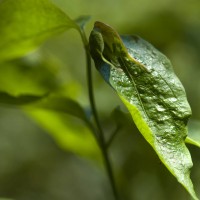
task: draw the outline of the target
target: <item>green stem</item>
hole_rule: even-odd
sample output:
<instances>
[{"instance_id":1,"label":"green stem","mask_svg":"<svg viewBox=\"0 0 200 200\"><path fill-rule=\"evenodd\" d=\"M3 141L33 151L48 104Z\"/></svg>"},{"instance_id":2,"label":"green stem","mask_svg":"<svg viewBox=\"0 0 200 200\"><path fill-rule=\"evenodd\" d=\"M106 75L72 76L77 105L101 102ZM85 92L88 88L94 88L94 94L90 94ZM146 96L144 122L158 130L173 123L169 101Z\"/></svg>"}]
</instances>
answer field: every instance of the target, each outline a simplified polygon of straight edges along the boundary
<instances>
[{"instance_id":1,"label":"green stem","mask_svg":"<svg viewBox=\"0 0 200 200\"><path fill-rule=\"evenodd\" d=\"M108 176L112 189L115 200L119 200L118 194L116 186L112 168L111 164L107 150L107 146L103 131L103 130L101 126L97 112L97 111L94 98L93 85L92 75L91 58L90 56L88 42L84 31L82 30L80 30L80 32L84 46L86 55L87 67L87 73L88 87L89 99L91 108L96 125L98 129L98 134L97 132L96 138L102 153L102 155L104 159L105 166Z\"/></svg>"}]
</instances>

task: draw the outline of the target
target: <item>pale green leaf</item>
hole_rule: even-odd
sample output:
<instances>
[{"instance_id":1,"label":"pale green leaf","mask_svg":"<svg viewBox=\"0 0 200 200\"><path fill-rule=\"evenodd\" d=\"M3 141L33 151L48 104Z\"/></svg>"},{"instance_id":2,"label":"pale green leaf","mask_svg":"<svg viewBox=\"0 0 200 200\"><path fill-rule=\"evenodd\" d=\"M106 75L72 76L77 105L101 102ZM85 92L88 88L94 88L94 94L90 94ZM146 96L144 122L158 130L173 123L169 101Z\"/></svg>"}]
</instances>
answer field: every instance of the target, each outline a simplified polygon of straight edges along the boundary
<instances>
[{"instance_id":1,"label":"pale green leaf","mask_svg":"<svg viewBox=\"0 0 200 200\"><path fill-rule=\"evenodd\" d=\"M35 120L38 124L39 125L46 130L49 135L54 139L58 146L64 150L69 151L81 156L88 157L92 159L99 160L100 162L101 155L97 144L94 137L93 138L93 134L86 124L76 118L72 118L71 116L64 115L60 113L48 110L41 109L37 109L31 110L29 109L25 111L29 116Z\"/></svg>"},{"instance_id":2,"label":"pale green leaf","mask_svg":"<svg viewBox=\"0 0 200 200\"><path fill-rule=\"evenodd\" d=\"M188 119L191 115L191 110L186 98L185 91L181 83L174 73L170 61L150 44L137 36L119 36L118 33L109 26L97 21L90 36L90 44L91 54L97 68L103 77L112 87L117 93L130 112L135 123L141 133L147 141L153 148L161 160L168 169L186 189L195 200L197 199L190 176L190 170L193 165L189 151L185 144L185 139L187 135L187 125Z\"/></svg>"},{"instance_id":3,"label":"pale green leaf","mask_svg":"<svg viewBox=\"0 0 200 200\"><path fill-rule=\"evenodd\" d=\"M0 3L0 28L0 60L10 59L22 56L39 45L40 44L45 41L49 38L70 28L77 28L77 26L67 15L54 5L48 0L2 0Z\"/></svg>"}]
</instances>

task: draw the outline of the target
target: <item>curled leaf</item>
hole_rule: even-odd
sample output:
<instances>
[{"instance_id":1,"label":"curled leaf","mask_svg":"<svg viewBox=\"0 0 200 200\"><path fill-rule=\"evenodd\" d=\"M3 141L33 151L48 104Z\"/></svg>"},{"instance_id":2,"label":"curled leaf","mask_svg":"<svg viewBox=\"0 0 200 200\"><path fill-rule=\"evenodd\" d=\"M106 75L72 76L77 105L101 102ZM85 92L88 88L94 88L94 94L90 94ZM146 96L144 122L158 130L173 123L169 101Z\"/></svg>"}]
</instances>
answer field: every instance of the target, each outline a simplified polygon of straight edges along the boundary
<instances>
[{"instance_id":1,"label":"curled leaf","mask_svg":"<svg viewBox=\"0 0 200 200\"><path fill-rule=\"evenodd\" d=\"M193 165L190 154L185 144L185 139L187 135L187 124L188 120L191 115L191 110L186 97L185 91L180 81L174 73L171 63L167 58L150 44L139 37L129 35L119 36L117 32L109 26L100 22L96 22L93 30L90 36L90 46L91 54L94 60L96 67L99 71L105 80L117 93L130 112L135 123L141 133L148 142L153 148L161 160L169 170L186 189L190 193L193 198L197 200L190 177L190 170Z\"/></svg>"}]
</instances>

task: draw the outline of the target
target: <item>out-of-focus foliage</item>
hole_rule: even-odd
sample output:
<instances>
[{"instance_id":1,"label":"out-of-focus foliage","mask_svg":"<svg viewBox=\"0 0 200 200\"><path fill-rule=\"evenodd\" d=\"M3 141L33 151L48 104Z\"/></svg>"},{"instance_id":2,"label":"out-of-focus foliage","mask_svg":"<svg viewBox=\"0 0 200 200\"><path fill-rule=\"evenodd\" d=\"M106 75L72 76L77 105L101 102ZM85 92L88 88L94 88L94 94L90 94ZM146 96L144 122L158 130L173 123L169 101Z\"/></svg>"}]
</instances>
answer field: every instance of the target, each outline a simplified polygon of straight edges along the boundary
<instances>
[{"instance_id":1,"label":"out-of-focus foliage","mask_svg":"<svg viewBox=\"0 0 200 200\"><path fill-rule=\"evenodd\" d=\"M0 33L1 37L0 48L0 60L10 59L18 57L23 55L37 46L48 38L70 28L76 27L76 24L66 15L58 9L48 0L20 0L16 1L12 0L1 0L0 11L1 15L0 22Z\"/></svg>"},{"instance_id":2,"label":"out-of-focus foliage","mask_svg":"<svg viewBox=\"0 0 200 200\"><path fill-rule=\"evenodd\" d=\"M23 105L28 104L39 100L44 96L40 96L26 95L14 96L7 94L9 93L4 92L0 92L0 103L2 104L17 105Z\"/></svg>"},{"instance_id":3,"label":"out-of-focus foliage","mask_svg":"<svg viewBox=\"0 0 200 200\"><path fill-rule=\"evenodd\" d=\"M83 199L92 200L96 199L101 200L112 199L110 187L101 167L97 166L93 160L98 154L88 155L90 150L95 152L96 145L89 135L89 130L82 121L68 115L45 110L34 111L31 117L15 107L11 107L1 104L0 119L0 196L16 199L36 199L40 200L53 199L66 200L64 199L77 200ZM105 0L99 1L87 0L83 1L75 0L52 0L73 19L81 15L92 15L92 20L87 26L87 34L91 31L94 21L99 20L109 24L116 28L120 34L137 34L149 41L170 58L176 73L181 80L186 90L193 114L193 119L200 120L200 92L199 88L200 82L200 59L199 55L200 47L200 4L199 0L172 1L172 0L155 1L141 0L132 1L126 0ZM77 101L87 109L88 105L87 88L85 76L85 59L80 37L74 29L48 41L35 53L16 60L0 63L0 91L17 96L21 94L45 95L51 92ZM128 113L126 117L117 116L115 121L121 122L119 131L109 148L112 158L118 185L121 195L121 199L128 200L144 200L148 199L161 200L174 200L191 199L185 191L165 169L152 150L140 135L137 129L130 121ZM121 103L112 91L101 79L98 73L94 72L95 90L96 100L107 139L117 125L110 117L112 110ZM199 148L188 146L192 152L194 167L191 175L198 197L200 194L200 171ZM67 136L73 139L83 132L82 141L89 146L73 146ZM86 148L82 152L80 157L81 148ZM47 112L51 113L48 120ZM88 110L87 115L91 115ZM33 112L29 110L25 112Z\"/></svg>"},{"instance_id":4,"label":"out-of-focus foliage","mask_svg":"<svg viewBox=\"0 0 200 200\"><path fill-rule=\"evenodd\" d=\"M71 117L70 116L44 110L37 110L37 109L28 112L31 117L37 121L40 126L41 126L52 136L59 146L65 150L68 150L74 152L75 154L93 158L94 160L99 161L100 159L100 153L92 133L90 129L86 126L87 125L79 120L78 120Z\"/></svg>"}]
</instances>

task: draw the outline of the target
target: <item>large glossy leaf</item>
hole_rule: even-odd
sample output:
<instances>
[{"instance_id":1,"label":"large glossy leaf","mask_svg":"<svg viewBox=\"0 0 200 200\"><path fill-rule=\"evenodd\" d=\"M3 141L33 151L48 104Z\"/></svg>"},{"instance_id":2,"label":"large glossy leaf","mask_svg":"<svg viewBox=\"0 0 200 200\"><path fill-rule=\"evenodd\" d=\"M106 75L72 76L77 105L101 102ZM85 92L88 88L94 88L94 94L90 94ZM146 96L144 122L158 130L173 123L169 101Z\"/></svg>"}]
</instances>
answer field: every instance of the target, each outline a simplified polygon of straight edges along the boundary
<instances>
[{"instance_id":1,"label":"large glossy leaf","mask_svg":"<svg viewBox=\"0 0 200 200\"><path fill-rule=\"evenodd\" d=\"M0 3L0 28L0 60L10 59L18 57L23 55L39 45L41 43L54 35L55 35L70 28L77 28L77 25L63 12L58 8L51 3L50 0L2 0Z\"/></svg>"},{"instance_id":2,"label":"large glossy leaf","mask_svg":"<svg viewBox=\"0 0 200 200\"><path fill-rule=\"evenodd\" d=\"M191 110L186 98L185 91L181 83L174 73L170 61L150 44L137 36L119 36L118 33L109 26L97 21L90 36L90 45L91 53L97 68L103 77L117 93L130 112L135 123L144 137L156 152L160 159L168 169L186 189L190 193L193 198L197 200L190 177L190 170L192 166L192 162L190 154L185 144L185 139L187 135L187 125L188 119L191 115Z\"/></svg>"}]
</instances>

